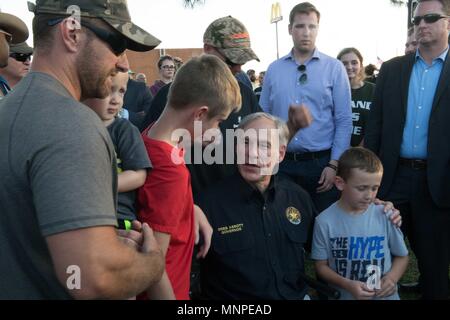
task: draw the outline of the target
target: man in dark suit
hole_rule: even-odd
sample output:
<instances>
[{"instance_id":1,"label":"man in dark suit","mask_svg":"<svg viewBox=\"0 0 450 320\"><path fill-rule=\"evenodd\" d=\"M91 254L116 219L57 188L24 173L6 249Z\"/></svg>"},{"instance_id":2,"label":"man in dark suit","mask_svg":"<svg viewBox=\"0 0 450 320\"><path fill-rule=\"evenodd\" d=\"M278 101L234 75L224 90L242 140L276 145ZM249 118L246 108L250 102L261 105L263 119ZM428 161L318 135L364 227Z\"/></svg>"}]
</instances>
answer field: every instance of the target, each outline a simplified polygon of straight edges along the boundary
<instances>
[{"instance_id":1,"label":"man in dark suit","mask_svg":"<svg viewBox=\"0 0 450 320\"><path fill-rule=\"evenodd\" d=\"M395 58L383 64L378 77L374 101L365 142L366 146L380 156L385 170L378 197L392 201L402 213L404 230L418 259L419 268L423 278L421 291L424 299L447 299L449 291L448 282L450 239L450 109L450 61L448 57L448 32L450 28L450 0L421 0L415 10L413 21L417 40L419 44L417 52Z\"/></svg>"},{"instance_id":2,"label":"man in dark suit","mask_svg":"<svg viewBox=\"0 0 450 320\"><path fill-rule=\"evenodd\" d=\"M124 107L128 110L129 114L129 118L130 122L136 126L141 131L145 129L144 124L144 120L146 115L150 108L152 101L152 96L150 90L145 83L129 79L127 86L127 90L124 97Z\"/></svg>"}]
</instances>

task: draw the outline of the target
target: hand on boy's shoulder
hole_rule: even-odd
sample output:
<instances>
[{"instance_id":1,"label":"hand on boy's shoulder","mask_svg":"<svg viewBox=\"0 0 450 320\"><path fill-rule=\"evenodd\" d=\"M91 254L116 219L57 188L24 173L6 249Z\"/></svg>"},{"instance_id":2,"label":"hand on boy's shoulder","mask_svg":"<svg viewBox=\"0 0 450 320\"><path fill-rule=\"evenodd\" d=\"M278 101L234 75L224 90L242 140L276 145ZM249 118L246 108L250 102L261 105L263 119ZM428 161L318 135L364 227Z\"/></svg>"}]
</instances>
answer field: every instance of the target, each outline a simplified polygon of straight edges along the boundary
<instances>
[{"instance_id":1,"label":"hand on boy's shoulder","mask_svg":"<svg viewBox=\"0 0 450 320\"><path fill-rule=\"evenodd\" d=\"M392 202L388 201L383 201L377 198L374 200L374 204L378 207L376 208L380 207L381 212L385 214L392 224L399 228L401 227L402 222L402 218L400 214L400 211L395 208Z\"/></svg>"}]
</instances>

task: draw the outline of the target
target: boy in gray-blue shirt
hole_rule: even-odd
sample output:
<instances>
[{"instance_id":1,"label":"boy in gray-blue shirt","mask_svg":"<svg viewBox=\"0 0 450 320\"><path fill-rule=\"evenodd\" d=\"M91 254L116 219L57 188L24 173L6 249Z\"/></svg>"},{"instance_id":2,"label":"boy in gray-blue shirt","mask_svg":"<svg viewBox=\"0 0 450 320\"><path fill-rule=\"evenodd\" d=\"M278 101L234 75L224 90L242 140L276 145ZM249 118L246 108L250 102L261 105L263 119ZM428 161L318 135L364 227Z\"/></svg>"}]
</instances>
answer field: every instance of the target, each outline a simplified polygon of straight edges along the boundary
<instances>
[{"instance_id":1,"label":"boy in gray-blue shirt","mask_svg":"<svg viewBox=\"0 0 450 320\"><path fill-rule=\"evenodd\" d=\"M373 204L381 181L383 170L382 164L375 154L365 148L351 148L342 154L339 163L335 184L341 192L340 199L319 215L316 219L313 236L312 257L315 261L315 268L318 276L332 286L337 288L341 293L340 299L375 299L398 300L397 283L407 268L408 260L408 253L401 231L389 221L388 215L382 214L383 207Z\"/></svg>"}]
</instances>

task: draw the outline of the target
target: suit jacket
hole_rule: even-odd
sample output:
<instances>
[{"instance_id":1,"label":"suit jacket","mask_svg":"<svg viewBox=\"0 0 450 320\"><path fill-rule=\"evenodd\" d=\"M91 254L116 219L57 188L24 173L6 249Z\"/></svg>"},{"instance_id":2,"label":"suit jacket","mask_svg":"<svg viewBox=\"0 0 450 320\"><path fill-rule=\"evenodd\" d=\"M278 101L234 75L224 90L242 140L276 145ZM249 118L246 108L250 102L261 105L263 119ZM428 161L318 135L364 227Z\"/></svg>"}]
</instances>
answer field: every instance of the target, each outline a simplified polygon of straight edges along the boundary
<instances>
[{"instance_id":1,"label":"suit jacket","mask_svg":"<svg viewBox=\"0 0 450 320\"><path fill-rule=\"evenodd\" d=\"M369 118L365 139L365 146L378 154L384 166L384 174L379 193L379 197L386 197L391 187L396 171L400 154L400 150L406 118L409 84L415 59L415 54L409 54L405 56L395 58L387 62L383 63L377 81L374 100ZM447 54L433 101L429 122L427 153L427 171L428 185L432 198L436 205L443 208L450 208L450 60Z\"/></svg>"},{"instance_id":2,"label":"suit jacket","mask_svg":"<svg viewBox=\"0 0 450 320\"><path fill-rule=\"evenodd\" d=\"M144 129L143 124L144 119L146 114L150 108L152 100L152 96L150 90L145 83L137 81L130 79L127 86L127 90L124 97L124 106L129 112L129 120L141 131Z\"/></svg>"}]
</instances>

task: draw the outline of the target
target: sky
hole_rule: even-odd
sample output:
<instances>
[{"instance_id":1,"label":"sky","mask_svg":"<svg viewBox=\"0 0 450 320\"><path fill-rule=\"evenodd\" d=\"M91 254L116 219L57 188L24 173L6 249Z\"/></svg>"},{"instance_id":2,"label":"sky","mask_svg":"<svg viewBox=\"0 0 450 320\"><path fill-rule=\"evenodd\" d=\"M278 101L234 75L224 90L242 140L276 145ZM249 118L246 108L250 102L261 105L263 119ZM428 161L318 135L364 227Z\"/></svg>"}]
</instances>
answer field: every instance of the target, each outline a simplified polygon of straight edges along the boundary
<instances>
[{"instance_id":1,"label":"sky","mask_svg":"<svg viewBox=\"0 0 450 320\"><path fill-rule=\"evenodd\" d=\"M266 69L269 64L277 58L276 33L276 25L270 23L271 6L276 0L208 0L192 9L184 7L184 0L127 0L132 21L158 38L162 41L158 48L202 48L203 32L213 20L227 15L231 15L241 21L248 29L253 49L260 59L260 62L254 61L249 62L242 68L246 70L252 68L258 72ZM407 6L392 6L388 0L310 0L321 13L319 33L316 44L319 50L334 57L345 47L355 47L360 50L364 58L364 64L372 63L377 64L377 57L384 61L403 54L406 32ZM278 23L278 45L280 57L288 54L292 47L292 39L288 33L289 15L290 10L301 1L279 0L283 20ZM25 22L31 31L32 13L28 12L26 0L0 0L0 7L3 12L17 15ZM32 45L32 35L27 42Z\"/></svg>"}]
</instances>

